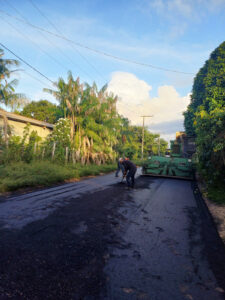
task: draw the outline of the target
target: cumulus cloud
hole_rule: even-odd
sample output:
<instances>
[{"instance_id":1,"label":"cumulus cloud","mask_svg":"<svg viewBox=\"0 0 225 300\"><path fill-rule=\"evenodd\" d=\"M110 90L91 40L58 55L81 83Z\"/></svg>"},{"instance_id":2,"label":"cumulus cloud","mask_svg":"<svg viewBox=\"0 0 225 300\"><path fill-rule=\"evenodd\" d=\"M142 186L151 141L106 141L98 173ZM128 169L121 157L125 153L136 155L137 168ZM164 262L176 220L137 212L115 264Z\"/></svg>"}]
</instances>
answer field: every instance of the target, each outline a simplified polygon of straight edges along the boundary
<instances>
[{"instance_id":1,"label":"cumulus cloud","mask_svg":"<svg viewBox=\"0 0 225 300\"><path fill-rule=\"evenodd\" d=\"M174 130L174 136L176 131L183 130L182 124L183 120L183 115L182 115L190 101L190 95L188 94L182 98L173 86L164 85L158 88L158 92L156 97L151 97L150 93L152 89L152 86L130 73L120 72L114 72L108 87L108 91L112 92L117 95L119 98L117 105L119 113L131 120L131 123L137 125L141 125L142 120L141 115L154 115L151 119L146 120L147 127L150 123L155 126L155 132L163 131L164 135L171 135L171 129ZM178 122L177 126L174 126L174 122Z\"/></svg>"}]
</instances>

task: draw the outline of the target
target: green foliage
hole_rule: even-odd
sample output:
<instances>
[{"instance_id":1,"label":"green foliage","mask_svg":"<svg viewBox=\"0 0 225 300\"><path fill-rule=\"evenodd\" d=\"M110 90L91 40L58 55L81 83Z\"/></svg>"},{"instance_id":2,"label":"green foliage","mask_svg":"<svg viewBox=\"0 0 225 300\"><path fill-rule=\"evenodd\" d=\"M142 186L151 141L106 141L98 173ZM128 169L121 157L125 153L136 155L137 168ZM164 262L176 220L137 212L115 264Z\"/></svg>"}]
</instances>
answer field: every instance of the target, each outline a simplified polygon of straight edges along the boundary
<instances>
[{"instance_id":1,"label":"green foliage","mask_svg":"<svg viewBox=\"0 0 225 300\"><path fill-rule=\"evenodd\" d=\"M0 154L0 163L4 163L5 164L13 162L17 162L22 161L29 162L37 158L38 158L38 147L41 142L41 138L38 136L36 131L32 131L30 134L30 124L27 124L25 128L24 127L23 137L16 136L10 135L8 143L8 148L4 143L4 141L2 141L2 151Z\"/></svg>"},{"instance_id":2,"label":"green foliage","mask_svg":"<svg viewBox=\"0 0 225 300\"><path fill-rule=\"evenodd\" d=\"M9 59L5 59L3 58L4 52L1 48L0 51L0 104L11 107L12 110L17 109L24 105L27 101L27 100L23 94L21 94L15 93L15 88L18 84L18 80L16 79L9 81L9 79L15 70L11 70L12 67L16 67L19 66L19 62L17 60Z\"/></svg>"},{"instance_id":3,"label":"green foliage","mask_svg":"<svg viewBox=\"0 0 225 300\"><path fill-rule=\"evenodd\" d=\"M47 161L41 161L35 162L30 163L18 162L12 164L4 165L0 165L0 192L4 192L17 190L17 189L35 186L48 186L54 183L62 182L69 179L77 179L83 176L97 175L101 173L112 171L116 169L116 165L103 165L99 166L95 165L83 166L79 164L73 165L71 164L66 166L54 163Z\"/></svg>"},{"instance_id":4,"label":"green foliage","mask_svg":"<svg viewBox=\"0 0 225 300\"><path fill-rule=\"evenodd\" d=\"M119 143L118 146L117 150L121 156L129 157L131 159L138 160L141 158L142 152L141 154L142 148L142 127L140 126L132 126L125 122L121 133L122 137L122 143ZM145 127L144 132L144 158L146 158L151 155L154 154L155 156L159 152L163 155L166 151L168 144L165 140L161 139L160 139L158 134L154 134L150 133Z\"/></svg>"},{"instance_id":5,"label":"green foliage","mask_svg":"<svg viewBox=\"0 0 225 300\"><path fill-rule=\"evenodd\" d=\"M54 127L53 131L50 137L49 138L51 139L59 145L59 144L63 146L64 147L69 147L70 145L70 133L71 121L68 119L66 119L60 118Z\"/></svg>"},{"instance_id":6,"label":"green foliage","mask_svg":"<svg viewBox=\"0 0 225 300\"><path fill-rule=\"evenodd\" d=\"M107 93L107 84L98 90L97 85L80 84L79 78L74 79L71 72L70 71L66 82L60 77L56 85L56 90L45 90L53 95L59 103L58 107L46 101L32 102L25 107L21 113L23 115L52 123L56 122L52 133L43 142L35 131L30 131L30 125L26 125L22 138L14 136L6 132L9 128L6 117L4 117L4 138L0 138L1 145L0 154L0 163L4 164L5 168L3 173L9 170L9 175L6 174L5 178L1 178L2 184L2 190L10 190L26 186L31 186L39 184L48 184L69 178L82 176L95 175L115 169L116 165L105 165L110 163L114 163L118 156L125 156L137 161L141 159L142 139L142 126L131 126L129 120L119 115L116 109L117 97L111 93ZM145 137L144 150L144 156L146 157L152 154L157 154L160 146L160 150L161 154L165 153L167 146L167 142L159 138L159 135L150 133L145 127L144 132ZM21 169L21 176L17 175L19 166ZM12 182L11 173L15 178L15 183ZM64 114L64 118L58 118L59 114ZM41 170L47 165L47 171ZM45 178L48 172L50 174L48 179ZM15 173L12 163L15 162ZM28 174L33 172L31 171L34 166L33 175ZM40 169L37 168L40 163ZM56 163L64 166L56 165Z\"/></svg>"},{"instance_id":7,"label":"green foliage","mask_svg":"<svg viewBox=\"0 0 225 300\"><path fill-rule=\"evenodd\" d=\"M59 118L63 117L63 111L58 107L50 102L46 100L41 100L39 101L33 101L24 107L22 111L20 113L21 115L29 117L42 121L54 124Z\"/></svg>"},{"instance_id":8,"label":"green foliage","mask_svg":"<svg viewBox=\"0 0 225 300\"><path fill-rule=\"evenodd\" d=\"M57 84L57 90L44 89L48 92L55 96L59 102L59 106L66 116L70 121L70 150L76 152L77 156L77 160L86 163L94 162L98 164L104 163L107 161L113 161L118 155L136 159L141 157L142 127L138 126L131 126L128 120L119 115L116 110L117 97L106 92L107 84L99 91L95 83L91 86L87 84L80 84L79 79L74 79L70 71L66 82L60 77ZM155 139L160 136L149 133L145 128L145 139L144 152L146 156L153 152L157 152L158 146L155 146ZM168 143L160 139L161 153L164 153ZM57 142L58 152L61 144ZM63 156L63 148L62 153Z\"/></svg>"},{"instance_id":9,"label":"green foliage","mask_svg":"<svg viewBox=\"0 0 225 300\"><path fill-rule=\"evenodd\" d=\"M225 196L224 198L225 192L225 186L221 184L213 184L215 185L210 185L208 188L207 196L213 201L219 204L225 205Z\"/></svg>"},{"instance_id":10,"label":"green foliage","mask_svg":"<svg viewBox=\"0 0 225 300\"><path fill-rule=\"evenodd\" d=\"M197 152L199 163L198 167L200 171L205 177L209 184L219 183L223 186L225 178L225 41L218 48L214 50L205 64L200 70L196 76L194 81L192 93L191 102L187 110L184 114L185 118L185 128L188 135L196 135Z\"/></svg>"}]
</instances>

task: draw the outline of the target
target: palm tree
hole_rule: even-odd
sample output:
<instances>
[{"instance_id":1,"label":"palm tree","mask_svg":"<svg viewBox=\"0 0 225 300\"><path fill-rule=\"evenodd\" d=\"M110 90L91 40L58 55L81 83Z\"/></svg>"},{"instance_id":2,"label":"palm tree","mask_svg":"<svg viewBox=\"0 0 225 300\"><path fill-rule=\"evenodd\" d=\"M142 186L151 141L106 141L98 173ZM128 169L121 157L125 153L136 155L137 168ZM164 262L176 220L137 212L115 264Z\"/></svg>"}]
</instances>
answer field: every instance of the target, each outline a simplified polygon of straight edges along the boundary
<instances>
[{"instance_id":1,"label":"palm tree","mask_svg":"<svg viewBox=\"0 0 225 300\"><path fill-rule=\"evenodd\" d=\"M75 151L75 158L83 163L88 163L91 161L99 164L108 160L113 160L116 154L115 147L118 143L119 136L121 125L121 119L116 110L117 97L112 94L107 94L107 85L103 86L99 91L95 82L91 85L87 84L88 83L81 84L78 78L74 79L70 71L68 74L67 83L61 77L56 84L57 90L44 89L44 91L48 92L55 96L64 112L64 116L71 120L71 134L70 132L71 147L72 151Z\"/></svg>"},{"instance_id":2,"label":"palm tree","mask_svg":"<svg viewBox=\"0 0 225 300\"><path fill-rule=\"evenodd\" d=\"M15 105L15 103L18 98L18 101L25 98L24 95L19 94L15 94L15 88L18 83L18 80L16 79L9 81L9 79L14 72L18 71L17 69L11 70L11 67L15 67L19 66L19 62L17 60L11 59L5 59L3 58L4 52L1 48L0 51L0 103L4 104L6 106L10 105L12 101Z\"/></svg>"},{"instance_id":3,"label":"palm tree","mask_svg":"<svg viewBox=\"0 0 225 300\"><path fill-rule=\"evenodd\" d=\"M43 90L53 95L59 102L61 108L63 109L64 113L64 117L68 117L71 121L71 146L72 144L73 146L74 142L75 133L78 128L78 122L77 122L80 111L80 107L79 103L83 93L83 86L84 85L80 84L79 77L75 80L74 79L71 72L68 72L67 84L63 78L59 78L58 82L56 84L57 90L45 89Z\"/></svg>"},{"instance_id":4,"label":"palm tree","mask_svg":"<svg viewBox=\"0 0 225 300\"><path fill-rule=\"evenodd\" d=\"M4 52L1 48L0 50L0 104L4 104L6 106L11 106L11 109L12 108L16 106L17 108L24 103L25 103L25 99L24 95L15 93L15 86L17 85L18 81L17 79L12 79L14 80L9 81L10 76L18 69L12 70L11 71L11 67L15 67L19 66L19 62L17 60L11 59L5 59L3 58ZM1 110L0 116L3 118L4 126L4 135L6 146L8 146L8 123L6 115L4 111L5 110Z\"/></svg>"},{"instance_id":5,"label":"palm tree","mask_svg":"<svg viewBox=\"0 0 225 300\"><path fill-rule=\"evenodd\" d=\"M3 59L4 52L1 48L0 51L0 78L1 80L10 77L12 72L14 72L17 70L10 70L10 67L13 66L19 66L19 62L17 60L11 59Z\"/></svg>"}]
</instances>

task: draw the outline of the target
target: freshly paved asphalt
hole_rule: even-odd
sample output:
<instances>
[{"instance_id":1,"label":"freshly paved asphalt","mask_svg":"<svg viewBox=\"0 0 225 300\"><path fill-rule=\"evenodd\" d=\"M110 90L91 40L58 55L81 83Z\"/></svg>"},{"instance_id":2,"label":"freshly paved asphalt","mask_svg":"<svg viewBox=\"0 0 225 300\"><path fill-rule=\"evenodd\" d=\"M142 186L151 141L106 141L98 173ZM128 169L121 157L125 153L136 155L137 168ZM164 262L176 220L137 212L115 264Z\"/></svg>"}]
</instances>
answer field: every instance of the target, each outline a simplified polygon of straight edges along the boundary
<instances>
[{"instance_id":1,"label":"freshly paved asphalt","mask_svg":"<svg viewBox=\"0 0 225 300\"><path fill-rule=\"evenodd\" d=\"M73 237L81 239L85 243L91 236L88 232L96 226L95 235L98 239L98 225L102 228L108 228L100 239L97 252L103 255L101 266L95 272L100 274L98 291L90 288L88 275L94 267L86 263L85 270L87 284L83 281L82 291L75 284L70 286L70 291L63 290L53 295L49 287L45 287L46 299L110 299L115 300L126 299L169 300L211 300L224 299L222 272L219 266L213 263L213 253L210 249L211 245L205 237L204 228L204 221L208 224L210 228L214 226L202 213L195 196L191 182L182 180L144 177L137 178L136 190L126 190L124 185L119 183L120 179L115 179L114 174L102 176L39 191L3 200L0 204L0 228L6 242L15 240L16 254L22 260L20 246L18 239L37 224L37 228L48 228L48 225L43 227L43 222L54 217L54 221L60 216L63 225L58 225L59 230L63 226L68 229L66 222L68 215L73 225ZM12 265L4 263L4 256L8 258L6 251L3 245L0 249L0 266L4 266L4 272L0 273L0 278L6 279L0 285L3 299L43 299L40 286L35 282L36 294L29 297L26 286L21 284L25 279L18 279L19 296L11 291L12 287L5 283L7 278L13 277ZM83 213L86 206L94 207L101 200L98 209L98 215L91 215L91 224L88 213ZM217 245L218 254L224 253L224 259L221 264L225 263L225 250L216 237L212 237L211 242ZM60 251L64 251L68 245L60 245ZM26 237L26 243L31 245L31 241ZM60 277L56 279L56 283L60 284ZM23 247L29 248L23 241ZM93 259L92 265L97 261ZM10 273L6 270L10 267ZM60 210L64 212L59 215ZM43 243L46 242L43 236ZM49 235L54 233L49 231ZM30 284L32 289L32 280Z\"/></svg>"},{"instance_id":2,"label":"freshly paved asphalt","mask_svg":"<svg viewBox=\"0 0 225 300\"><path fill-rule=\"evenodd\" d=\"M79 182L75 182L62 185L55 187L42 190L18 196L12 197L10 199L2 198L0 205L0 224L2 224L2 227L12 229L21 228L26 225L30 223L47 217L51 213L55 210L66 205L73 199L80 197L91 192L102 191L111 185L115 183L115 179L114 174L110 174L87 179ZM139 168L137 172L137 177L141 174L141 170ZM117 181L118 182L122 181L120 177Z\"/></svg>"}]
</instances>

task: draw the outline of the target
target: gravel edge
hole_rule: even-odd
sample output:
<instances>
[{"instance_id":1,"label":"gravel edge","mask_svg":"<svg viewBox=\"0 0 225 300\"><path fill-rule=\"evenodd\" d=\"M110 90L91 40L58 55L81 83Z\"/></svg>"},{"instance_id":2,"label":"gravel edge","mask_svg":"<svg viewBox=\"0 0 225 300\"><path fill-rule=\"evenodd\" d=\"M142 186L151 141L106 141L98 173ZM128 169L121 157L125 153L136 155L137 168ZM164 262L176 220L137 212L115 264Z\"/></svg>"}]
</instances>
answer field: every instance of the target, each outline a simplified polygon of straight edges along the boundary
<instances>
[{"instance_id":1,"label":"gravel edge","mask_svg":"<svg viewBox=\"0 0 225 300\"><path fill-rule=\"evenodd\" d=\"M213 218L219 234L219 235L225 245L225 205L220 205L214 202L207 197L207 189L205 184L199 174L196 174L196 179L198 187L202 195L202 197L211 214Z\"/></svg>"}]
</instances>

